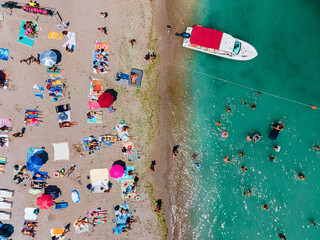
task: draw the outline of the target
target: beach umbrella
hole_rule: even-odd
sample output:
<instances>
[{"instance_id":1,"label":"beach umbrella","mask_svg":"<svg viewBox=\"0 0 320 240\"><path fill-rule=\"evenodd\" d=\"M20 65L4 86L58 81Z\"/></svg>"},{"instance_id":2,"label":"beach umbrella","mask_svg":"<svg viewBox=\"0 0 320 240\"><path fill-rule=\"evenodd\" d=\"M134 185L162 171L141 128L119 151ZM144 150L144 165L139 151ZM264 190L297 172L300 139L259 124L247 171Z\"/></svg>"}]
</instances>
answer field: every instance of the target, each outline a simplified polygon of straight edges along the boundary
<instances>
[{"instance_id":1,"label":"beach umbrella","mask_svg":"<svg viewBox=\"0 0 320 240\"><path fill-rule=\"evenodd\" d=\"M49 195L43 194L37 198L37 204L40 209L47 209L53 205L53 198Z\"/></svg>"},{"instance_id":2,"label":"beach umbrella","mask_svg":"<svg viewBox=\"0 0 320 240\"><path fill-rule=\"evenodd\" d=\"M117 179L123 176L125 172L124 169L124 167L120 165L113 165L110 170L110 172L109 172L111 177Z\"/></svg>"},{"instance_id":3,"label":"beach umbrella","mask_svg":"<svg viewBox=\"0 0 320 240\"><path fill-rule=\"evenodd\" d=\"M5 239L9 238L14 232L14 227L10 224L2 224L2 226L0 228L0 236L5 237Z\"/></svg>"},{"instance_id":4,"label":"beach umbrella","mask_svg":"<svg viewBox=\"0 0 320 240\"><path fill-rule=\"evenodd\" d=\"M109 92L105 92L103 93L102 93L98 99L98 102L101 108L108 108L113 105L114 98Z\"/></svg>"},{"instance_id":5,"label":"beach umbrella","mask_svg":"<svg viewBox=\"0 0 320 240\"><path fill-rule=\"evenodd\" d=\"M52 66L57 63L57 56L55 52L50 50L49 50L42 52L39 59L41 63L45 66Z\"/></svg>"},{"instance_id":6,"label":"beach umbrella","mask_svg":"<svg viewBox=\"0 0 320 240\"><path fill-rule=\"evenodd\" d=\"M34 155L29 158L28 157L27 164L27 169L32 172L36 172L41 168L43 163L41 157L37 155Z\"/></svg>"}]
</instances>

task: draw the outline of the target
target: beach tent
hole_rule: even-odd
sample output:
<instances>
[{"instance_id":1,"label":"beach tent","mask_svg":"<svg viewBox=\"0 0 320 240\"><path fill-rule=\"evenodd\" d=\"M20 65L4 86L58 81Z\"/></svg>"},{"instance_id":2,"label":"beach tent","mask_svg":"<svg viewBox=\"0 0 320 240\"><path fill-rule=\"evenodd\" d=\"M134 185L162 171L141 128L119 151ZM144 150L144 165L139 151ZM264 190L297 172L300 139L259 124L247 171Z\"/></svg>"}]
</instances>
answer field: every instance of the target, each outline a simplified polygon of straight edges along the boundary
<instances>
[{"instance_id":1,"label":"beach tent","mask_svg":"<svg viewBox=\"0 0 320 240\"><path fill-rule=\"evenodd\" d=\"M53 205L53 198L49 195L43 194L37 198L37 205L38 205L40 209L47 209Z\"/></svg>"},{"instance_id":2,"label":"beach tent","mask_svg":"<svg viewBox=\"0 0 320 240\"><path fill-rule=\"evenodd\" d=\"M27 164L27 169L32 172L36 172L41 168L43 163L41 157L37 155L34 155L29 158L28 157Z\"/></svg>"},{"instance_id":3,"label":"beach tent","mask_svg":"<svg viewBox=\"0 0 320 240\"><path fill-rule=\"evenodd\" d=\"M48 50L43 52L42 52L39 58L40 62L45 66L52 66L57 63L57 55L54 51Z\"/></svg>"},{"instance_id":4,"label":"beach tent","mask_svg":"<svg viewBox=\"0 0 320 240\"><path fill-rule=\"evenodd\" d=\"M108 108L113 105L114 98L109 92L105 92L101 94L98 99L98 102L101 108Z\"/></svg>"}]
</instances>

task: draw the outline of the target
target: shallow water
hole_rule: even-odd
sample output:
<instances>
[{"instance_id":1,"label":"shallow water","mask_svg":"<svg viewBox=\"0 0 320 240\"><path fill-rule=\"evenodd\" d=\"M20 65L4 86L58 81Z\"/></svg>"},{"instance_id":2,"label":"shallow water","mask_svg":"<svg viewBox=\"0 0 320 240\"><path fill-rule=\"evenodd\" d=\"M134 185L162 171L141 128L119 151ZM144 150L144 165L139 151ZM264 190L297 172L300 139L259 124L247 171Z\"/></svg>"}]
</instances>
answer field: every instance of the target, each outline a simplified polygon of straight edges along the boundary
<instances>
[{"instance_id":1,"label":"shallow water","mask_svg":"<svg viewBox=\"0 0 320 240\"><path fill-rule=\"evenodd\" d=\"M311 104L320 107L319 60L320 45L318 43L320 36L320 27L319 18L320 2L295 0L286 1L214 0L199 0L192 18L192 23L224 31L253 45L257 50L259 55L256 59L246 62L233 61L196 52L185 63L185 67L261 91L262 95L257 95L255 90L228 83L192 71L185 80L188 90L186 103L181 103L187 110L187 118L188 126L184 132L189 137L183 141L187 167L182 175L192 178L192 186L183 186L183 189L192 188L191 198L187 200L180 196L180 200L190 209L191 226L181 226L180 231L181 240L189 233L191 239L277 239L276 233L282 232L290 239L320 239L320 226L310 226L310 221L320 222L319 210L320 204L319 181L320 153L312 149L313 144L320 144L319 127L320 111L312 109ZM275 142L268 138L272 124L281 119L286 127ZM246 134L259 132L263 137L259 143L246 142ZM203 167L197 170L191 157L195 151ZM303 182L296 176L301 172L307 177ZM252 189L251 197L245 197L242 192ZM232 163L224 163L222 159L228 154ZM278 154L273 148L274 144L282 147ZM230 135L225 140L221 135L224 130ZM269 211L261 209L263 204L269 204ZM223 123L219 128L214 125L218 120ZM245 173L241 169L242 164L249 169ZM246 153L244 158L238 156L239 151ZM274 162L269 161L270 154L276 158ZM225 112L229 105L233 114ZM251 104L256 104L256 110L251 110ZM188 213L179 210L183 215ZM240 100L247 102L245 106Z\"/></svg>"}]
</instances>

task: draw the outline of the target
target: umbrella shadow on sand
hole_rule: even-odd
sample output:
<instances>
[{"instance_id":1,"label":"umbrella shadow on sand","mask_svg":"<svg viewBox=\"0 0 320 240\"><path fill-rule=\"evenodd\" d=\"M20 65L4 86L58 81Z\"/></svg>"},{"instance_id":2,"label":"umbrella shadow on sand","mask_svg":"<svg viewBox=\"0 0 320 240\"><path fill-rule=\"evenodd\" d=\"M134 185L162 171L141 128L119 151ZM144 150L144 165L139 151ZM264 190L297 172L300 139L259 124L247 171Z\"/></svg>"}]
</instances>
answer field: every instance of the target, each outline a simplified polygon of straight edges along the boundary
<instances>
[{"instance_id":1,"label":"umbrella shadow on sand","mask_svg":"<svg viewBox=\"0 0 320 240\"><path fill-rule=\"evenodd\" d=\"M60 53L61 52L55 49L49 49L52 51L57 55L57 60L56 64L60 63L62 58L62 54Z\"/></svg>"},{"instance_id":2,"label":"umbrella shadow on sand","mask_svg":"<svg viewBox=\"0 0 320 240\"><path fill-rule=\"evenodd\" d=\"M123 167L123 169L126 165L126 163L125 162L121 160L118 160L114 162L112 166L119 165Z\"/></svg>"},{"instance_id":3,"label":"umbrella shadow on sand","mask_svg":"<svg viewBox=\"0 0 320 240\"><path fill-rule=\"evenodd\" d=\"M114 103L117 99L117 95L118 95L117 91L116 91L113 89L107 89L105 92L111 93L109 94L112 95L114 99L113 100Z\"/></svg>"}]
</instances>

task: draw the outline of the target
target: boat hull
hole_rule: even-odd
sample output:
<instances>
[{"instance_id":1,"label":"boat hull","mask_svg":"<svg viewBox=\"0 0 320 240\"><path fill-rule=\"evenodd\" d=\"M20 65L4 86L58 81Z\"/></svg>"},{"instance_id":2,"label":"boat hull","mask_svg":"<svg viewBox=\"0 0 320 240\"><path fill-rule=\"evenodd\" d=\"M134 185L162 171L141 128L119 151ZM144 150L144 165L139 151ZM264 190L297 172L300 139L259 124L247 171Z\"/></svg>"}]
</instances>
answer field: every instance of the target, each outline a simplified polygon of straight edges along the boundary
<instances>
[{"instance_id":1,"label":"boat hull","mask_svg":"<svg viewBox=\"0 0 320 240\"><path fill-rule=\"evenodd\" d=\"M252 59L256 57L258 54L254 47L248 43L242 40L234 38L234 40L240 42L241 44L241 49L238 55L225 52L213 49L209 49L204 47L198 46L193 46L190 42L190 38L183 40L183 44L182 45L183 47L198 51L217 56L229 59L241 61L247 61ZM192 27L187 27L186 32L187 33L192 34Z\"/></svg>"}]
</instances>

